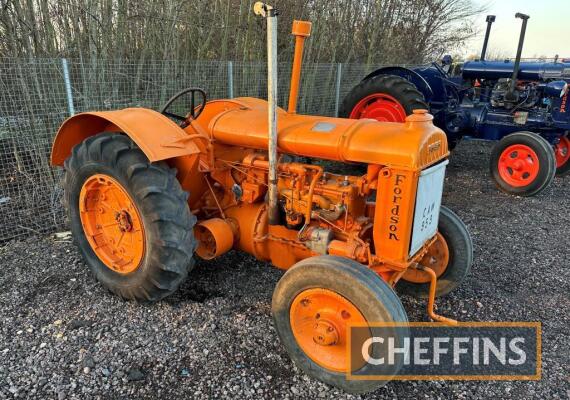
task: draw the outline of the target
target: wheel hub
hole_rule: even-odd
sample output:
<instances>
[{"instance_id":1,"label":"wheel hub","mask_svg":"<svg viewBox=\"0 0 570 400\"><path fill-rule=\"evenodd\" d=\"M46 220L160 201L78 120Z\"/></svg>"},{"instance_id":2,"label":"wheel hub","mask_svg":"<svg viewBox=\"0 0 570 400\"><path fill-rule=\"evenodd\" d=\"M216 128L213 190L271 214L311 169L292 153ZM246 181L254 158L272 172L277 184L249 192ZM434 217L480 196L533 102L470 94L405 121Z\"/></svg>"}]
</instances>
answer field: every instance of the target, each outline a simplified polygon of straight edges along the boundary
<instances>
[{"instance_id":1,"label":"wheel hub","mask_svg":"<svg viewBox=\"0 0 570 400\"><path fill-rule=\"evenodd\" d=\"M145 253L145 237L142 219L129 194L118 181L108 175L96 174L87 179L81 188L79 202L80 218L85 236L96 256L110 269L121 274L127 274L133 272L139 268Z\"/></svg>"},{"instance_id":2,"label":"wheel hub","mask_svg":"<svg viewBox=\"0 0 570 400\"><path fill-rule=\"evenodd\" d=\"M122 211L116 213L115 215L115 219L121 232L130 232L132 229L132 222L131 218L129 214L126 210L120 210Z\"/></svg>"},{"instance_id":3,"label":"wheel hub","mask_svg":"<svg viewBox=\"0 0 570 400\"><path fill-rule=\"evenodd\" d=\"M406 112L404 108L398 100L391 96L383 93L375 93L365 97L359 101L350 114L350 118L355 119L359 119L366 118L375 119L382 122L397 122L404 123L406 118Z\"/></svg>"},{"instance_id":4,"label":"wheel hub","mask_svg":"<svg viewBox=\"0 0 570 400\"><path fill-rule=\"evenodd\" d=\"M501 178L509 185L515 187L522 187L531 184L537 177L540 169L540 165L537 153L529 146L521 144L514 144L504 149L499 158L498 165L498 171Z\"/></svg>"},{"instance_id":5,"label":"wheel hub","mask_svg":"<svg viewBox=\"0 0 570 400\"><path fill-rule=\"evenodd\" d=\"M336 327L331 323L327 321L322 320L317 322L314 329L313 338L314 342L320 345L324 346L328 346L336 344L338 340L338 333Z\"/></svg>"},{"instance_id":6,"label":"wheel hub","mask_svg":"<svg viewBox=\"0 0 570 400\"><path fill-rule=\"evenodd\" d=\"M438 231L436 241L428 248L427 252L419 262L419 264L428 267L433 270L438 278L445 272L449 264L450 255L449 248L445 239ZM430 283L430 275L427 273L421 270L413 268L408 268L408 269L401 278L406 281L419 284Z\"/></svg>"},{"instance_id":7,"label":"wheel hub","mask_svg":"<svg viewBox=\"0 0 570 400\"><path fill-rule=\"evenodd\" d=\"M347 337L349 327L353 325L367 325L367 320L354 304L344 297L330 290L321 288L311 288L303 291L296 296L290 307L290 319L291 329L297 343L308 357L317 364L324 368L338 372L346 372L348 368L347 353L348 342Z\"/></svg>"},{"instance_id":8,"label":"wheel hub","mask_svg":"<svg viewBox=\"0 0 570 400\"><path fill-rule=\"evenodd\" d=\"M520 160L517 159L513 164L513 169L514 169L518 171L522 170L524 166L524 163Z\"/></svg>"}]
</instances>

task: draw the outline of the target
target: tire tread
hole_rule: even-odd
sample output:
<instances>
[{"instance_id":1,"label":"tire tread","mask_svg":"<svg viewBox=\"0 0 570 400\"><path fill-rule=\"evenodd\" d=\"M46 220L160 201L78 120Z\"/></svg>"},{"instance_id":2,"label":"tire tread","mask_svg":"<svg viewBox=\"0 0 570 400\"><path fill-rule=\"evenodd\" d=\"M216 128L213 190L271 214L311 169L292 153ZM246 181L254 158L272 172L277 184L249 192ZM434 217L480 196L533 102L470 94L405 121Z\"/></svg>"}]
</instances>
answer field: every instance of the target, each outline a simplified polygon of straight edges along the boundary
<instances>
[{"instance_id":1,"label":"tire tread","mask_svg":"<svg viewBox=\"0 0 570 400\"><path fill-rule=\"evenodd\" d=\"M147 253L142 263L150 263L143 276L139 277L131 284L122 280L104 279L100 270L101 266L95 266L86 253L93 250L86 249L76 240L90 267L100 281L112 292L125 299L143 301L158 301L173 293L186 278L194 264L192 256L196 247L192 229L197 219L190 212L186 201L189 195L183 191L176 177L176 171L163 162L151 163L144 154L129 137L118 133L102 133L86 139L72 149L71 156L64 162L65 172L63 185L65 189L64 203L71 224L79 224L82 233L81 221L73 221L70 209L70 193L79 190L78 176L83 167L95 164L110 169L124 180L145 221L147 236ZM163 237L156 237L158 232Z\"/></svg>"}]
</instances>

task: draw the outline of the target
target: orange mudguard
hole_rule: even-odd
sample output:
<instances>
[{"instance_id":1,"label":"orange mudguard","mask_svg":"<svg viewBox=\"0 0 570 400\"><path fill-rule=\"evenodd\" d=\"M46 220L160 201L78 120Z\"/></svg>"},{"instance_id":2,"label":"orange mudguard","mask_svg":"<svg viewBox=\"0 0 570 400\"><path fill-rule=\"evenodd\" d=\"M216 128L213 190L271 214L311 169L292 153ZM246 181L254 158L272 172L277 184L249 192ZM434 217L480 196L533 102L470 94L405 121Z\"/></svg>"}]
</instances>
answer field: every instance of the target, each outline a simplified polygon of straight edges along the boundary
<instances>
[{"instance_id":1,"label":"orange mudguard","mask_svg":"<svg viewBox=\"0 0 570 400\"><path fill-rule=\"evenodd\" d=\"M199 149L194 142L186 140L187 134L178 126L168 118L153 110L142 108L130 108L116 111L92 112L78 114L66 120L58 131L52 147L51 164L62 166L65 160L71 153L72 148L88 137L104 132L122 132L129 136L145 154L151 162L199 153Z\"/></svg>"}]
</instances>

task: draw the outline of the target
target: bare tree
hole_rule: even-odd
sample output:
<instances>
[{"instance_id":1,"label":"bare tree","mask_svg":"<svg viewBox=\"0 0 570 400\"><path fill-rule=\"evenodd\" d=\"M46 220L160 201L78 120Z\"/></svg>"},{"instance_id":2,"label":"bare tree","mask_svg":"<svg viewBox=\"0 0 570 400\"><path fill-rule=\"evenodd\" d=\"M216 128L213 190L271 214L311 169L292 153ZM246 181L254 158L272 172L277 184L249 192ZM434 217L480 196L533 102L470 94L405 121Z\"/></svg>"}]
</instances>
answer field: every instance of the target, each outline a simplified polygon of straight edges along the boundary
<instances>
[{"instance_id":1,"label":"bare tree","mask_svg":"<svg viewBox=\"0 0 570 400\"><path fill-rule=\"evenodd\" d=\"M254 0L144 0L134 2L125 0L0 0L0 57L33 56L65 56L87 60L92 58L123 60L138 62L151 59L205 60L209 59L247 61L263 59L265 50L262 33L263 23L252 16L251 9ZM328 62L403 63L422 62L438 56L445 51L454 51L475 34L471 18L482 11L473 4L472 0L274 0L275 5L281 10L280 31L280 51L285 58L292 54L292 41L287 40L292 18L313 20L315 33L308 43L307 60Z\"/></svg>"}]
</instances>

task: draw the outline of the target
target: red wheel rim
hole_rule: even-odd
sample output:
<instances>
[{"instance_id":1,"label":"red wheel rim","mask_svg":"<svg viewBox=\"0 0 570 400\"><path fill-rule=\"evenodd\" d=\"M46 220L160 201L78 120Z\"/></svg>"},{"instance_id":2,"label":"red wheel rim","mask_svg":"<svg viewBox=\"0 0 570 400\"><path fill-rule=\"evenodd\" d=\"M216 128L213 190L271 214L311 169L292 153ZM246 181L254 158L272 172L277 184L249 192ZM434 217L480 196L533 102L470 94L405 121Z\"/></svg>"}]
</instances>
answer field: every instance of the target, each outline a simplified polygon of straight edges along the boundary
<instances>
[{"instance_id":1,"label":"red wheel rim","mask_svg":"<svg viewBox=\"0 0 570 400\"><path fill-rule=\"evenodd\" d=\"M397 122L404 123L406 118L406 111L399 101L389 95L381 93L374 93L360 100L353 109L349 117L352 119L360 119L364 118L375 119L382 122Z\"/></svg>"},{"instance_id":2,"label":"red wheel rim","mask_svg":"<svg viewBox=\"0 0 570 400\"><path fill-rule=\"evenodd\" d=\"M570 158L570 140L568 136L560 137L560 142L554 146L555 156L556 160L557 168L560 168L568 162Z\"/></svg>"},{"instance_id":3,"label":"red wheel rim","mask_svg":"<svg viewBox=\"0 0 570 400\"><path fill-rule=\"evenodd\" d=\"M501 154L498 163L498 171L501 178L509 185L515 187L523 187L532 183L537 177L539 172L540 166L537 153L531 147L521 144L514 144L506 148Z\"/></svg>"}]
</instances>

